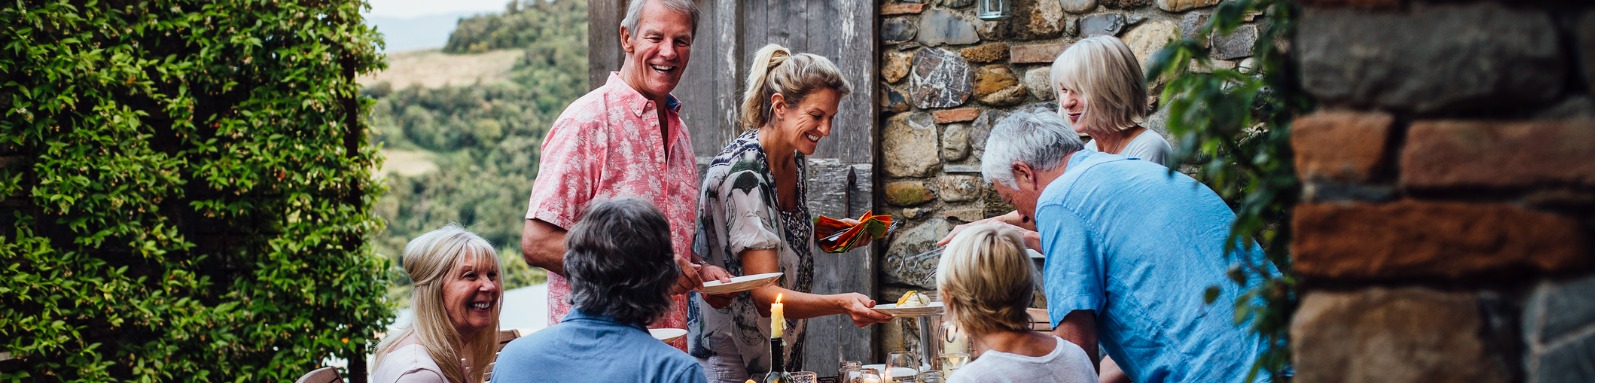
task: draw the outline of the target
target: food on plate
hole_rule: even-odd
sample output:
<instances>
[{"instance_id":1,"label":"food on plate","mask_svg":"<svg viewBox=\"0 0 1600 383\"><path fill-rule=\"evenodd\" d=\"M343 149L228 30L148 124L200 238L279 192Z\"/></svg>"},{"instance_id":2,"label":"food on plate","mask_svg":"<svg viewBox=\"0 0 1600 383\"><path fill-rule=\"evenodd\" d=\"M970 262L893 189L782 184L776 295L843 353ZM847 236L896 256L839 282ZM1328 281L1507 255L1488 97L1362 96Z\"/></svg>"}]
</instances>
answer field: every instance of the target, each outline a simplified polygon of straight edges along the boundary
<instances>
[{"instance_id":1,"label":"food on plate","mask_svg":"<svg viewBox=\"0 0 1600 383\"><path fill-rule=\"evenodd\" d=\"M896 306L904 308L907 307L923 307L929 305L931 301L927 295L915 290L912 290L907 292L897 300Z\"/></svg>"}]
</instances>

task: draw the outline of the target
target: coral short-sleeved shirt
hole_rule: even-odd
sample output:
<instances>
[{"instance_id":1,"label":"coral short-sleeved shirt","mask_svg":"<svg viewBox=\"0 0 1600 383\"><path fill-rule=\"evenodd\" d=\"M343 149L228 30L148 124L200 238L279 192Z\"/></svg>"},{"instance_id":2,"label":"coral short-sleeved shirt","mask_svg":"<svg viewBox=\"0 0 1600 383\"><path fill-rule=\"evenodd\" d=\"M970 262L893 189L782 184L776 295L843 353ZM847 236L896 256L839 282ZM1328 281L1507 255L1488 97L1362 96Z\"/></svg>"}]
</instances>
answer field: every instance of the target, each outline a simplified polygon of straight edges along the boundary
<instances>
[{"instance_id":1,"label":"coral short-sleeved shirt","mask_svg":"<svg viewBox=\"0 0 1600 383\"><path fill-rule=\"evenodd\" d=\"M537 219L568 230L582 217L591 202L620 197L636 197L651 201L669 220L674 253L681 258L689 256L697 214L698 175L690 137L679 117L677 100L669 95L666 105L657 105L626 84L614 71L604 85L575 101L558 118L542 144L539 171L533 183L526 219ZM570 287L566 277L551 274L549 278L549 323L559 323L571 308L568 299ZM650 326L661 328L686 328L686 295L675 295L669 313ZM666 108L667 139L664 143L657 110L660 106ZM687 346L681 339L672 344L682 350Z\"/></svg>"}]
</instances>

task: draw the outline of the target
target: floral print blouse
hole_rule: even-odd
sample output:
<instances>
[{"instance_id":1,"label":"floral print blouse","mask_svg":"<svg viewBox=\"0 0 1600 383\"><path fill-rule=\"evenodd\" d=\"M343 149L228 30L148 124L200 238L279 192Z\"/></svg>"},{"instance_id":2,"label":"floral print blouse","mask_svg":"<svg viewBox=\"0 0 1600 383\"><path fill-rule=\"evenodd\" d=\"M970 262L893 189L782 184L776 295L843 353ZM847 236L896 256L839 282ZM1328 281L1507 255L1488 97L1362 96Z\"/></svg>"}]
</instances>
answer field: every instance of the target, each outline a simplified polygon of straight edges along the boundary
<instances>
[{"instance_id":1,"label":"floral print blouse","mask_svg":"<svg viewBox=\"0 0 1600 383\"><path fill-rule=\"evenodd\" d=\"M809 240L812 236L812 220L806 207L805 158L796 152L795 159L797 171L797 204L793 211L782 211L778 204L774 177L755 131L748 131L733 140L711 161L701 188L699 216L693 250L711 264L723 267L734 275L745 275L738 254L748 250L778 249L778 265L783 273L776 284L790 290L808 292L812 288L813 260ZM696 294L689 307L688 321L690 354L698 358L740 358L752 376L770 370L770 318L761 316L751 295L747 292L738 294L730 306L722 309L714 309ZM791 366L798 366L804 343L805 320L788 320L784 334L786 363ZM716 349L727 350L726 346L711 347L711 342L733 342L740 355L716 355Z\"/></svg>"}]
</instances>

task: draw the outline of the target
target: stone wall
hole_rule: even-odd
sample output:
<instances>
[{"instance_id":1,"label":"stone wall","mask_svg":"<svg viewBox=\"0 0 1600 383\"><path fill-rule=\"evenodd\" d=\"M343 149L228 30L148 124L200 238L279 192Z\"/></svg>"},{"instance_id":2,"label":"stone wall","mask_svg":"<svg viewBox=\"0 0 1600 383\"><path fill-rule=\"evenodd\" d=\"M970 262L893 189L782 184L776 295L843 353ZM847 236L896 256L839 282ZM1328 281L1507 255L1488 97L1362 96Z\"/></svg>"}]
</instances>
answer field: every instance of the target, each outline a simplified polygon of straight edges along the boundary
<instances>
[{"instance_id":1,"label":"stone wall","mask_svg":"<svg viewBox=\"0 0 1600 383\"><path fill-rule=\"evenodd\" d=\"M1319 110L1294 122L1293 145L1305 191L1293 219L1293 267L1306 286L1291 332L1299 382L1592 382L1594 378L1594 237L1593 2L1316 0L1307 2L1294 44L1305 90L1317 100Z\"/></svg>"},{"instance_id":2,"label":"stone wall","mask_svg":"<svg viewBox=\"0 0 1600 383\"><path fill-rule=\"evenodd\" d=\"M990 21L977 18L978 0L881 0L880 4L880 77L882 92L878 97L883 122L880 177L882 194L878 211L886 211L905 224L890 239L881 270L879 300L893 300L907 289L932 290L937 254L926 254L953 225L1015 210L999 200L983 182L978 165L990 126L1014 110L1025 108L1055 108L1052 88L1048 83L1048 66L1061 51L1084 36L1115 35L1131 47L1141 62L1177 36L1193 36L1215 8L1217 0L1009 0L1012 10L1008 19ZM1216 48L1208 63L1221 69L1247 65L1259 26L1250 23L1231 35L1202 38ZM882 331L885 348L914 347L914 341L900 339L901 331ZM1144 125L1164 133L1164 119L1159 112Z\"/></svg>"}]
</instances>

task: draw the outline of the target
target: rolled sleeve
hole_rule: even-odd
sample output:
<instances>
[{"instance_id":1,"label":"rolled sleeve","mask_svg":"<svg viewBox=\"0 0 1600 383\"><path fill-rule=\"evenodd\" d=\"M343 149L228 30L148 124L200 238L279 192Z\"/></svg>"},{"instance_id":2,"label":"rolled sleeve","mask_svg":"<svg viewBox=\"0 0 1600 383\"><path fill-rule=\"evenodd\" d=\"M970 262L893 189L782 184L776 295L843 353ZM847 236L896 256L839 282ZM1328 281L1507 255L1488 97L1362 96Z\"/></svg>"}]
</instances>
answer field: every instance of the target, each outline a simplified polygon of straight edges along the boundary
<instances>
[{"instance_id":1,"label":"rolled sleeve","mask_svg":"<svg viewBox=\"0 0 1600 383\"><path fill-rule=\"evenodd\" d=\"M600 179L600 165L605 162L603 145L605 129L597 123L583 123L569 118L556 122L541 148L541 160L536 178L533 183L526 219L538 219L566 229L572 227L582 215L584 210L595 194L596 188L595 182Z\"/></svg>"}]
</instances>

